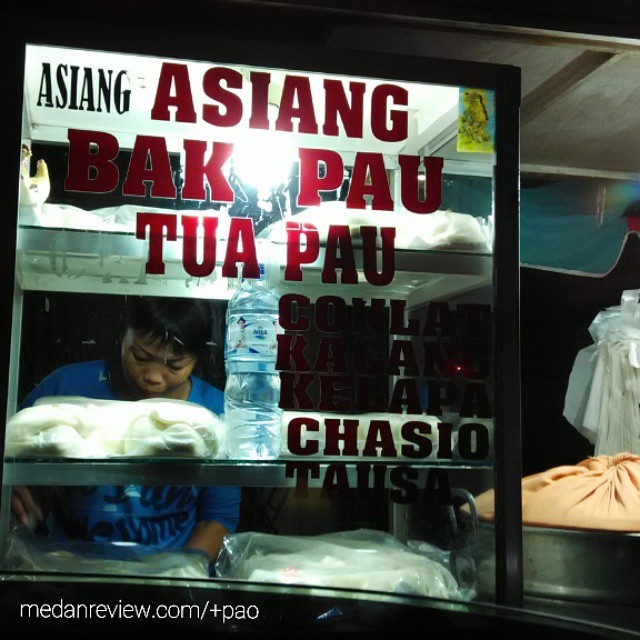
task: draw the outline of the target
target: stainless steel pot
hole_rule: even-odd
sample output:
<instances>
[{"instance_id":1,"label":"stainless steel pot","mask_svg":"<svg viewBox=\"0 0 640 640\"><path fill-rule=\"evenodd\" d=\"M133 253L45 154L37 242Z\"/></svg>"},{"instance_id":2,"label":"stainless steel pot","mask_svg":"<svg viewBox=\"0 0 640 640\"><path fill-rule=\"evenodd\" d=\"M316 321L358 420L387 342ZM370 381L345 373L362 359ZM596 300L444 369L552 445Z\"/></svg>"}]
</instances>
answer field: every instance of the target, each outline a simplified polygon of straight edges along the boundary
<instances>
[{"instance_id":1,"label":"stainless steel pot","mask_svg":"<svg viewBox=\"0 0 640 640\"><path fill-rule=\"evenodd\" d=\"M523 586L525 595L530 596L591 603L640 606L640 533L631 533L607 531L596 532L590 531L523 526ZM492 591L495 580L495 532L493 523L478 521L473 508L469 514L460 513L462 520L473 521L468 536L469 550L475 559L478 572L478 593L487 595Z\"/></svg>"},{"instance_id":2,"label":"stainless steel pot","mask_svg":"<svg viewBox=\"0 0 640 640\"><path fill-rule=\"evenodd\" d=\"M589 603L626 605L640 605L640 533L621 533L610 531L586 531L524 526L522 532L523 576L524 595ZM478 570L478 592L492 590L495 579L495 533L493 523L478 522L470 545Z\"/></svg>"}]
</instances>

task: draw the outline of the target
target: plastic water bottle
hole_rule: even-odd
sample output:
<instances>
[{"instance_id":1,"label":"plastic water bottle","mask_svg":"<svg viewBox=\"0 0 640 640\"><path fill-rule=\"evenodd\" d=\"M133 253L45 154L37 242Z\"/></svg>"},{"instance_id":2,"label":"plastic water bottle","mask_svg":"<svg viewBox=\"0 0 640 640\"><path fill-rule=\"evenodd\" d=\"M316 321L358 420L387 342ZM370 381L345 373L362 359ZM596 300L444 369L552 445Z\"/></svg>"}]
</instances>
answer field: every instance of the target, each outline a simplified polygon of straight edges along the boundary
<instances>
[{"instance_id":1,"label":"plastic water bottle","mask_svg":"<svg viewBox=\"0 0 640 640\"><path fill-rule=\"evenodd\" d=\"M278 296L269 289L265 280L264 268L261 264L260 280L245 279L229 301L226 320L227 324L225 351L225 362L227 378L225 389L225 421L227 425L227 453L229 458L240 459L270 459L279 457L281 449L281 424L282 410L278 407L280 395L280 377L275 367L277 351Z\"/></svg>"}]
</instances>

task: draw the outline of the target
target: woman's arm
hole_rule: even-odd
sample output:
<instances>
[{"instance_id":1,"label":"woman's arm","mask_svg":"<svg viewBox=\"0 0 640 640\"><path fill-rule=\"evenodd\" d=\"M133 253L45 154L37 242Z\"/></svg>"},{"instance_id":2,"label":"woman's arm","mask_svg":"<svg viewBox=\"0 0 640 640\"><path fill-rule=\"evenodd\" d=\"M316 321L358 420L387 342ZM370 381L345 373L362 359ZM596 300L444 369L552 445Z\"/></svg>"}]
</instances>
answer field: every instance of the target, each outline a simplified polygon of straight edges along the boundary
<instances>
[{"instance_id":1,"label":"woman's arm","mask_svg":"<svg viewBox=\"0 0 640 640\"><path fill-rule=\"evenodd\" d=\"M217 522L209 521L205 521L197 523L185 545L186 547L203 551L208 554L211 562L215 562L221 548L224 536L230 532L224 526Z\"/></svg>"},{"instance_id":2,"label":"woman's arm","mask_svg":"<svg viewBox=\"0 0 640 640\"><path fill-rule=\"evenodd\" d=\"M39 528L44 523L44 516L41 508L34 498L32 493L28 487L24 486L16 486L12 488L11 501L11 514L15 525L22 525L27 526L33 531Z\"/></svg>"}]
</instances>

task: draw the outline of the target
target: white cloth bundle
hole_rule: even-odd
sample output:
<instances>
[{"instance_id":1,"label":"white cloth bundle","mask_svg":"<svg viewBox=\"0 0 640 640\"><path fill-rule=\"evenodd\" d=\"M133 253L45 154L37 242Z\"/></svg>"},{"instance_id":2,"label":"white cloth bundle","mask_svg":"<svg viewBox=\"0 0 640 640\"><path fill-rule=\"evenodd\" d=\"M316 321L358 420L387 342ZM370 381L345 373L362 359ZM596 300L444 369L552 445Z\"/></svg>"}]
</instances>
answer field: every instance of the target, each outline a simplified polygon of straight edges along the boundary
<instances>
[{"instance_id":1,"label":"white cloth bundle","mask_svg":"<svg viewBox=\"0 0 640 640\"><path fill-rule=\"evenodd\" d=\"M192 455L199 457L204 457L216 452L222 433L222 423L220 419L216 420L214 414L200 406L190 403L181 403L159 400L142 400L144 413L135 416L124 437L124 453L131 456L160 455L167 450L177 454Z\"/></svg>"},{"instance_id":2,"label":"white cloth bundle","mask_svg":"<svg viewBox=\"0 0 640 640\"><path fill-rule=\"evenodd\" d=\"M67 457L154 456L223 457L224 426L221 418L204 407L191 402L165 399L150 399L134 402L102 400L95 400L77 396L41 397L34 406L23 409L10 418L7 423L5 455L18 457L51 456Z\"/></svg>"},{"instance_id":3,"label":"white cloth bundle","mask_svg":"<svg viewBox=\"0 0 640 640\"><path fill-rule=\"evenodd\" d=\"M216 573L219 577L253 581L381 591L444 598L462 598L455 576L444 565L410 550L388 533L370 530L357 530L310 536L288 536L248 532L226 536L223 548L216 563Z\"/></svg>"},{"instance_id":4,"label":"white cloth bundle","mask_svg":"<svg viewBox=\"0 0 640 640\"><path fill-rule=\"evenodd\" d=\"M396 228L395 247L399 249L433 249L456 250L488 253L492 251L492 230L489 222L471 215L449 211L439 210L429 214L417 214L404 209L388 212L368 210L348 209L344 201L333 201L309 208L271 225L261 233L259 237L266 237L273 242L282 244L287 242L286 221L305 222L313 224L318 230L320 242L326 242L330 225L348 225L354 245L360 241L359 231L361 226L392 227Z\"/></svg>"},{"instance_id":5,"label":"white cloth bundle","mask_svg":"<svg viewBox=\"0 0 640 640\"><path fill-rule=\"evenodd\" d=\"M218 217L217 237L227 238L231 218L225 209L217 210L177 210L133 205L123 205L87 210L69 204L43 203L39 207L21 206L19 214L21 224L54 228L119 232L134 232L136 227L136 218L138 212L167 213L185 215ZM176 229L179 236L182 232L182 225L178 224Z\"/></svg>"},{"instance_id":6,"label":"white cloth bundle","mask_svg":"<svg viewBox=\"0 0 640 640\"><path fill-rule=\"evenodd\" d=\"M615 455L621 452L640 454L640 305L638 301L638 290L623 291L621 305L609 308L597 314L589 329L595 344L580 350L575 359L567 387L563 415L574 427L594 445L594 455Z\"/></svg>"}]
</instances>

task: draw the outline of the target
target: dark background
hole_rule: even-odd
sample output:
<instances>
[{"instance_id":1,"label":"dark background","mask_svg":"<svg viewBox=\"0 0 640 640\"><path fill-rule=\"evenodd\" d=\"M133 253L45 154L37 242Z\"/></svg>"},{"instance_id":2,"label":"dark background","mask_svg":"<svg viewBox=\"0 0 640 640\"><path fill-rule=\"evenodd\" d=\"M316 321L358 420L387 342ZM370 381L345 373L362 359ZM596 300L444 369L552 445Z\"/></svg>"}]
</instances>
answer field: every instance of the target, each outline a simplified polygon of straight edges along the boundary
<instances>
[{"instance_id":1,"label":"dark background","mask_svg":"<svg viewBox=\"0 0 640 640\"><path fill-rule=\"evenodd\" d=\"M59 0L54 3L10 3L3 10L4 16L30 16L36 19L64 19L94 22L106 28L113 26L136 26L162 30L213 36L217 33L230 37L237 36L297 44L324 44L335 25L400 24L419 27L428 23L461 22L498 25L636 38L640 35L640 4L635 0L609 0L605 2L586 2L582 0L403 0L182 0L178 2L171 0L111 0L102 3L73 0Z\"/></svg>"}]
</instances>

